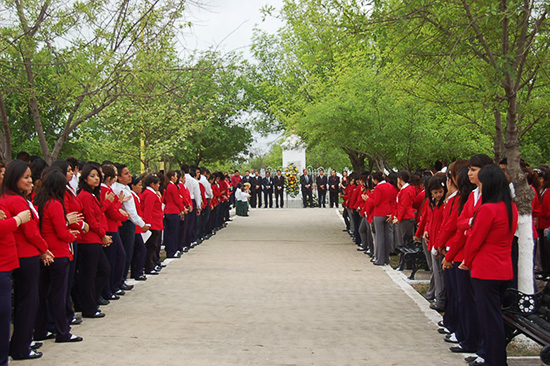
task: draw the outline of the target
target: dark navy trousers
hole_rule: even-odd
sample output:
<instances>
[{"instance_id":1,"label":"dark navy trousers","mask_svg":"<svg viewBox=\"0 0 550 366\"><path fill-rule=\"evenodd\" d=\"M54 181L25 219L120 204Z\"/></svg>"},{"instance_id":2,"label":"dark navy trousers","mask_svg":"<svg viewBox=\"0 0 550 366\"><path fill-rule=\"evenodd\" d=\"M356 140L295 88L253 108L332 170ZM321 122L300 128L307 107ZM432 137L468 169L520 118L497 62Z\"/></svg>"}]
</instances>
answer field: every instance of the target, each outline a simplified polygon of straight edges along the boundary
<instances>
[{"instance_id":1,"label":"dark navy trousers","mask_svg":"<svg viewBox=\"0 0 550 366\"><path fill-rule=\"evenodd\" d=\"M179 214L165 214L164 219L164 244L167 258L174 257L178 249L179 240L180 218Z\"/></svg>"},{"instance_id":2,"label":"dark navy trousers","mask_svg":"<svg viewBox=\"0 0 550 366\"><path fill-rule=\"evenodd\" d=\"M11 320L12 302L12 283L11 279L12 271L0 271L0 366L7 366L8 363Z\"/></svg>"}]
</instances>

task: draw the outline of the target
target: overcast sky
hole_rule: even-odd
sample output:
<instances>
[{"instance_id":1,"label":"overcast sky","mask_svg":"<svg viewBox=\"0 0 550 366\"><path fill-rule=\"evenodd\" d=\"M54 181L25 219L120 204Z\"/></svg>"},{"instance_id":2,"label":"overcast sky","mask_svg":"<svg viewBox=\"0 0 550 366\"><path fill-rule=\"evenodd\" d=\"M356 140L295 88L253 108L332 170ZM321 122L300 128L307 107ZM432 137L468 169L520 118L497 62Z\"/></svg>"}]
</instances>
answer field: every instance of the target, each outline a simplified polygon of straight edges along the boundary
<instances>
[{"instance_id":1,"label":"overcast sky","mask_svg":"<svg viewBox=\"0 0 550 366\"><path fill-rule=\"evenodd\" d=\"M253 33L253 29L257 27L270 33L275 33L281 27L281 23L273 17L267 17L264 21L260 9L266 5L273 6L276 10L281 8L283 0L196 0L201 2L201 6L189 4L186 15L193 25L181 41L183 48L187 50L199 49L204 51L210 47L217 47L221 52L242 51L247 56Z\"/></svg>"}]
</instances>

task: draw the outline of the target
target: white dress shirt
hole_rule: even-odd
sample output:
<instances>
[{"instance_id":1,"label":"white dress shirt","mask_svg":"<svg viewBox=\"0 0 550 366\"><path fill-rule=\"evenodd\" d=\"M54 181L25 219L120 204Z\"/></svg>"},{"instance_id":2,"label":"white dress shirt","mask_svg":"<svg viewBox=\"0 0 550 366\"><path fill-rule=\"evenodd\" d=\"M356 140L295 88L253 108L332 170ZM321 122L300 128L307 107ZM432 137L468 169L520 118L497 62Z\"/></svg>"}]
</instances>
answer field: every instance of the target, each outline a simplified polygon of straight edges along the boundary
<instances>
[{"instance_id":1,"label":"white dress shirt","mask_svg":"<svg viewBox=\"0 0 550 366\"><path fill-rule=\"evenodd\" d=\"M118 182L116 182L110 187L117 196L122 192L124 193L124 197L131 197L131 199L123 203L122 202L122 207L129 215L130 220L136 225L142 228L145 224L144 220L138 215L136 207L136 203L133 195L129 187Z\"/></svg>"},{"instance_id":2,"label":"white dress shirt","mask_svg":"<svg viewBox=\"0 0 550 366\"><path fill-rule=\"evenodd\" d=\"M185 175L186 179L185 185L188 189L190 193L191 199L195 201L196 205L197 208L200 209L202 204L202 199L200 190L199 183L197 180L186 173Z\"/></svg>"},{"instance_id":3,"label":"white dress shirt","mask_svg":"<svg viewBox=\"0 0 550 366\"><path fill-rule=\"evenodd\" d=\"M201 175L200 178L200 183L203 184L203 185L205 189L205 195L207 199L212 199L213 197L213 193L211 188L211 184L209 183L207 178L203 175Z\"/></svg>"}]
</instances>

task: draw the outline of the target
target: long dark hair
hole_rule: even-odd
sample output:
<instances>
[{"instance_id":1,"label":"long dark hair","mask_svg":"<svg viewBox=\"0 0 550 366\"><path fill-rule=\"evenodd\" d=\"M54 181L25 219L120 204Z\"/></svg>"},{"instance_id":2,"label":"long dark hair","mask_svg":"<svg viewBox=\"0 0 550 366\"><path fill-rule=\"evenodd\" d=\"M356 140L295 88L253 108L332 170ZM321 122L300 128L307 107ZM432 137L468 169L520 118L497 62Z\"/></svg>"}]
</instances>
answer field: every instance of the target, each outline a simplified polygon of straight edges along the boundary
<instances>
[{"instance_id":1,"label":"long dark hair","mask_svg":"<svg viewBox=\"0 0 550 366\"><path fill-rule=\"evenodd\" d=\"M41 178L42 182L40 189L37 190L34 200L34 205L38 206L39 220L39 226L42 227L43 210L54 200L58 200L61 204L63 208L64 214L66 217L66 210L64 204L64 200L66 189L66 175L60 172L59 167L49 167L44 170Z\"/></svg>"},{"instance_id":2,"label":"long dark hair","mask_svg":"<svg viewBox=\"0 0 550 366\"><path fill-rule=\"evenodd\" d=\"M2 184L0 195L8 194L9 195L19 195L27 199L26 195L19 191L17 184L19 180L23 177L29 167L24 161L20 160L15 160L7 165Z\"/></svg>"},{"instance_id":3,"label":"long dark hair","mask_svg":"<svg viewBox=\"0 0 550 366\"><path fill-rule=\"evenodd\" d=\"M513 224L513 218L512 199L509 185L507 177L500 167L494 164L489 164L481 169L478 175L479 179L482 184L482 204L489 203L495 203L504 202L506 206L508 213L509 228L512 232Z\"/></svg>"},{"instance_id":4,"label":"long dark hair","mask_svg":"<svg viewBox=\"0 0 550 366\"><path fill-rule=\"evenodd\" d=\"M477 186L471 182L468 176L468 170L469 170L467 166L464 166L458 170L457 175L457 188L459 192L459 200L458 213L461 213L471 193Z\"/></svg>"},{"instance_id":5,"label":"long dark hair","mask_svg":"<svg viewBox=\"0 0 550 366\"><path fill-rule=\"evenodd\" d=\"M431 191L434 190L443 189L444 193L443 198L447 194L447 189L444 176L439 176L435 175L429 180L428 185L425 191L426 196L429 201L432 208L439 207L443 206L444 199L440 199L436 207L435 199L432 195Z\"/></svg>"},{"instance_id":6,"label":"long dark hair","mask_svg":"<svg viewBox=\"0 0 550 366\"><path fill-rule=\"evenodd\" d=\"M102 178L100 166L94 163L87 163L83 168L79 181L79 192L83 190L90 193L96 197L99 202L101 202L101 185L93 189L87 184L86 180L93 170L96 170L99 176L101 182Z\"/></svg>"},{"instance_id":7,"label":"long dark hair","mask_svg":"<svg viewBox=\"0 0 550 366\"><path fill-rule=\"evenodd\" d=\"M468 164L471 168L471 166L482 168L487 165L492 164L493 164L493 161L488 155L484 154L479 154L472 156L469 161Z\"/></svg>"}]
</instances>

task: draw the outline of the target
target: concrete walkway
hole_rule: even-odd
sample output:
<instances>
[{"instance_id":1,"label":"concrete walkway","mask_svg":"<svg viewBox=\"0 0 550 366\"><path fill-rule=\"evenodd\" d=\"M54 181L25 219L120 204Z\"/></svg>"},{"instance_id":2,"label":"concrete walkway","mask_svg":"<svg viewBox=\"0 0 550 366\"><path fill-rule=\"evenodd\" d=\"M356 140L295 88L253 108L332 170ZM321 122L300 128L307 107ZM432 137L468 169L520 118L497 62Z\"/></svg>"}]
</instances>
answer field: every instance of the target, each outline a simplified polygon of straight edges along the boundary
<instances>
[{"instance_id":1,"label":"concrete walkway","mask_svg":"<svg viewBox=\"0 0 550 366\"><path fill-rule=\"evenodd\" d=\"M452 354L437 332L437 326L381 267L373 266L365 255L358 254L348 235L342 232L343 225L334 209L257 209L251 211L250 217L238 217L213 238L168 265L159 276L150 276L148 281L139 283L120 300L102 308L107 317L97 320L85 319L83 324L73 327L74 334L84 337L84 342L76 344L58 344L48 340L41 350L45 353L41 360L12 362L13 365L188 365L220 366L267 365L465 365L462 355Z\"/></svg>"}]
</instances>

